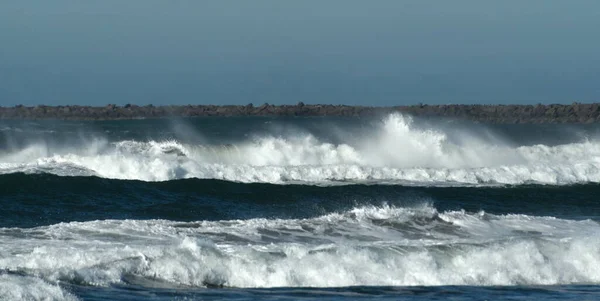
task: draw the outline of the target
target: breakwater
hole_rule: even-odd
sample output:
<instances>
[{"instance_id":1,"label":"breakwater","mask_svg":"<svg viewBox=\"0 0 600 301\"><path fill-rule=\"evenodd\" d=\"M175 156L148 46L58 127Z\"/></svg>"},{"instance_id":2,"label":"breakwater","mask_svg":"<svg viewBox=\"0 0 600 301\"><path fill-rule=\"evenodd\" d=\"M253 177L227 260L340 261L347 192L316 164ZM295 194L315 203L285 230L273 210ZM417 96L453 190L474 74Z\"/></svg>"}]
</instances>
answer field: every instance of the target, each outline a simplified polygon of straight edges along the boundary
<instances>
[{"instance_id":1,"label":"breakwater","mask_svg":"<svg viewBox=\"0 0 600 301\"><path fill-rule=\"evenodd\" d=\"M600 122L600 103L582 104L583 103L541 105L423 105L379 107L336 105L311 105L300 103L294 105L275 105L265 104L258 106L250 104L246 105L193 105L171 106L155 106L151 105L141 106L127 104L123 106L111 104L100 107L74 105L70 106L28 106L0 107L0 119L50 119L73 120L101 120L178 117L231 116L370 116L395 112L407 113L419 117L440 117L462 119L488 123L591 123Z\"/></svg>"}]
</instances>

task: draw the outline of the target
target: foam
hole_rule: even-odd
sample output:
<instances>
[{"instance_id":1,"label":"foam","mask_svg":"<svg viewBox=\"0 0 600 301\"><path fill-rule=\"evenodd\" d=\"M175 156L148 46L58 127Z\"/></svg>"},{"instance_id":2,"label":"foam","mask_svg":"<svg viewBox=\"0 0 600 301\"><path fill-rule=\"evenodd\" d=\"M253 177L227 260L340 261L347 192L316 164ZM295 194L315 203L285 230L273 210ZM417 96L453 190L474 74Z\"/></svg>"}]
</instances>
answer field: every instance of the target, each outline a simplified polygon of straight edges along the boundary
<instances>
[{"instance_id":1,"label":"foam","mask_svg":"<svg viewBox=\"0 0 600 301\"><path fill-rule=\"evenodd\" d=\"M442 129L431 126L419 128L410 117L398 114L388 116L374 132L359 134L343 143L335 144L320 140L310 134L297 134L285 136L274 136L266 134L228 145L192 145L174 141L137 141L127 140L111 143L101 139L89 140L80 145L57 148L40 143L0 155L0 173L27 172L45 172L71 176L92 175L116 179L131 179L147 181L163 181L186 178L217 179L241 182L334 184L371 182L419 185L471 185L536 183L558 185L578 183L600 182L600 142L588 141L554 146L543 145L513 146L496 139L484 138L465 132L453 133L452 137Z\"/></svg>"},{"instance_id":2,"label":"foam","mask_svg":"<svg viewBox=\"0 0 600 301\"><path fill-rule=\"evenodd\" d=\"M0 275L0 299L7 301L74 301L78 300L76 297L61 289L58 285L48 283L40 279L32 277L27 277L11 275Z\"/></svg>"},{"instance_id":3,"label":"foam","mask_svg":"<svg viewBox=\"0 0 600 301\"><path fill-rule=\"evenodd\" d=\"M369 206L307 219L260 219L186 223L161 220L112 220L64 223L31 229L1 229L0 269L38 277L49 283L60 281L87 285L104 286L121 283L134 283L143 286L150 282L166 287L190 286L194 287L217 286L250 287L320 287L370 285L542 285L600 283L600 224L589 220L578 221L522 215L494 215L483 212L470 213L462 211L439 212L428 203L412 207Z\"/></svg>"}]
</instances>

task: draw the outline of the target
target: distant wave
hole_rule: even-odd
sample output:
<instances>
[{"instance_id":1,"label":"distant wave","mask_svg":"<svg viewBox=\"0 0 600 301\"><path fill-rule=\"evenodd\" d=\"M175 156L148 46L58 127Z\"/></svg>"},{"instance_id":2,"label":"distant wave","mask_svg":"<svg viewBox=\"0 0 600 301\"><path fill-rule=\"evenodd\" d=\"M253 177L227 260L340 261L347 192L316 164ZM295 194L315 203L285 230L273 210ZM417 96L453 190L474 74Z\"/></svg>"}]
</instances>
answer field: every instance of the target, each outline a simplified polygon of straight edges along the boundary
<instances>
[{"instance_id":1,"label":"distant wave","mask_svg":"<svg viewBox=\"0 0 600 301\"><path fill-rule=\"evenodd\" d=\"M452 137L443 129L431 126L423 128L416 126L411 118L400 114L392 114L387 117L375 131L368 133L359 133L342 143L335 144L321 140L310 134L276 136L266 133L247 140L225 145L194 145L173 141L142 141L126 140L110 143L102 139L91 140L85 143L60 147L50 147L44 143L36 143L0 154L0 173L26 172L31 173L43 172L66 176L86 176L93 175L106 178L151 181L164 181L186 178L217 179L249 183L256 182L282 184L287 183L304 183L324 185L350 183L399 183L409 185L478 185L535 183L557 185L594 182L600 182L600 142L588 141L552 146L547 145L517 146L507 144L498 139L481 138L466 131Z\"/></svg>"},{"instance_id":2,"label":"distant wave","mask_svg":"<svg viewBox=\"0 0 600 301\"><path fill-rule=\"evenodd\" d=\"M306 219L258 219L219 221L179 222L160 220L106 220L64 223L28 229L0 228L0 250L5 256L0 257L0 291L6 278L35 276L44 280L40 289L51 291L57 282L97 286L125 283L147 286L173 287L188 286L195 287L218 286L247 287L324 287L370 285L410 286L415 285L544 285L590 283L600 283L599 224L589 220L577 221L546 217L515 214L495 215L482 212L449 211L441 212L427 203L411 207L368 206Z\"/></svg>"}]
</instances>

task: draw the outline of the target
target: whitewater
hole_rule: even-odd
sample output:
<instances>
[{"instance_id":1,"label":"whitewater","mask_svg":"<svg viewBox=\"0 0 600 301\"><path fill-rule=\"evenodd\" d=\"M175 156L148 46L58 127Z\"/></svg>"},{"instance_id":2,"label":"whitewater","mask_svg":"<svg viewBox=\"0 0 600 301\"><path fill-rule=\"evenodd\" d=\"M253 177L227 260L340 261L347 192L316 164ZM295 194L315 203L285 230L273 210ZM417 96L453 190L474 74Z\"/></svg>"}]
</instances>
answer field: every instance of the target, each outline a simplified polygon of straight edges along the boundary
<instances>
[{"instance_id":1,"label":"whitewater","mask_svg":"<svg viewBox=\"0 0 600 301\"><path fill-rule=\"evenodd\" d=\"M19 276L31 283L40 282L38 289L46 290L61 282L95 286L106 286L124 283L168 287L334 287L364 285L374 286L505 285L543 285L600 283L600 225L590 220L577 221L538 216L516 215L495 215L484 212L447 211L439 212L428 203L413 207L368 206L306 219L261 219L217 221L178 222L163 220L110 220L64 223L28 229L1 228L0 266L2 270L0 292L9 292L10 277Z\"/></svg>"},{"instance_id":2,"label":"whitewater","mask_svg":"<svg viewBox=\"0 0 600 301\"><path fill-rule=\"evenodd\" d=\"M248 183L301 183L323 185L358 183L392 183L410 185L453 185L542 184L559 185L600 182L600 142L593 137L585 137L574 142L559 144L516 145L488 130L461 128L455 129L423 122L419 123L409 116L393 114L383 118L369 129L353 132L336 129L337 142L328 141L302 129L277 135L267 132L250 132L242 139L226 143L192 143L175 139L159 140L142 140L130 139L113 141L97 136L72 141L67 145L51 145L45 141L31 141L27 144L5 150L0 155L0 173L50 173L65 176L95 176L113 179L153 181L166 181L185 178L216 179Z\"/></svg>"}]
</instances>

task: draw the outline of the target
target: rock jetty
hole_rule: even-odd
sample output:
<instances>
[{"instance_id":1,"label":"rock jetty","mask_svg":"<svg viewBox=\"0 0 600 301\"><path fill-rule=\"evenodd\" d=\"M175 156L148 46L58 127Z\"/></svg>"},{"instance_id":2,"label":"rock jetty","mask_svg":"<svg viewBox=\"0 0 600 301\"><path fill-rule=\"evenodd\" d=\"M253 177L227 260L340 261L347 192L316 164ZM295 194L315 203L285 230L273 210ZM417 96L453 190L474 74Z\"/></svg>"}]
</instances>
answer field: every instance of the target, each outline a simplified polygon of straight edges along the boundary
<instances>
[{"instance_id":1,"label":"rock jetty","mask_svg":"<svg viewBox=\"0 0 600 301\"><path fill-rule=\"evenodd\" d=\"M407 113L419 117L440 117L469 120L485 123L589 123L600 122L600 103L582 104L583 103L541 105L427 105L423 104L410 106L376 107L337 105L306 105L301 102L295 105L271 105L266 103L259 106L249 105L195 105L173 106L155 106L151 105L141 106L128 104L123 106L119 106L112 104L102 107L82 106L30 106L0 107L0 119L34 119L87 120L105 120L128 119L183 117L227 116L370 116L395 112Z\"/></svg>"}]
</instances>

